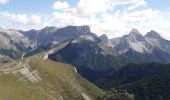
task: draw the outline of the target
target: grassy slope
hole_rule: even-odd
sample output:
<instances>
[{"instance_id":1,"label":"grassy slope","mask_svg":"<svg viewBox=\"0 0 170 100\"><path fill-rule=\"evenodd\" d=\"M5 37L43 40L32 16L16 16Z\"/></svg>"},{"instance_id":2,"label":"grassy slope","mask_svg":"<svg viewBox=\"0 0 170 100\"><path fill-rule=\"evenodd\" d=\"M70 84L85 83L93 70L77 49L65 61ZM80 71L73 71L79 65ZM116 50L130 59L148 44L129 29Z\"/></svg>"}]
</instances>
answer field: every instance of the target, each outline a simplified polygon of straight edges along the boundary
<instances>
[{"instance_id":1,"label":"grassy slope","mask_svg":"<svg viewBox=\"0 0 170 100\"><path fill-rule=\"evenodd\" d=\"M13 61L13 59L9 57L5 56L1 57L0 58L0 64L1 64Z\"/></svg>"},{"instance_id":2,"label":"grassy slope","mask_svg":"<svg viewBox=\"0 0 170 100\"><path fill-rule=\"evenodd\" d=\"M24 59L24 60L28 60L29 58L29 63L32 69L37 69L42 80L40 82L36 83L32 83L29 81L17 81L22 77L24 76L19 73L15 74L9 74L3 75L3 73L0 77L0 100L62 100L62 98L65 100L84 100L84 97L82 96L82 92L88 96L92 99L97 99L98 95L102 94L101 90L96 87L80 76L75 72L73 67L71 65L60 63L54 62L50 60L47 60L43 61L42 58L42 54L38 54L38 55ZM17 61L16 64L21 61Z\"/></svg>"}]
</instances>

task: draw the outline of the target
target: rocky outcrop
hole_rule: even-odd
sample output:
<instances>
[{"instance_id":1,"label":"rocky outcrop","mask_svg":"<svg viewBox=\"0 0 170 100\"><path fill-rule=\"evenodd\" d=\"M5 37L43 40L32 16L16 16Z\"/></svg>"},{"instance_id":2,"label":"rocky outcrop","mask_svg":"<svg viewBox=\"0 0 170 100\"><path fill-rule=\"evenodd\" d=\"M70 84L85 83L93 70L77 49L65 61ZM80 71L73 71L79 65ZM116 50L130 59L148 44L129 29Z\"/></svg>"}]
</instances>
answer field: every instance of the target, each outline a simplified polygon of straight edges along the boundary
<instances>
[{"instance_id":1,"label":"rocky outcrop","mask_svg":"<svg viewBox=\"0 0 170 100\"><path fill-rule=\"evenodd\" d=\"M0 75L7 74L12 74L16 75L14 74L19 73L23 75L23 77L22 77L17 81L24 81L28 80L33 83L37 83L37 82L41 81L41 79L39 75L38 70L32 70L32 69L29 64L29 60L28 60L24 62L19 62L18 64L16 63L12 63L0 66Z\"/></svg>"}]
</instances>

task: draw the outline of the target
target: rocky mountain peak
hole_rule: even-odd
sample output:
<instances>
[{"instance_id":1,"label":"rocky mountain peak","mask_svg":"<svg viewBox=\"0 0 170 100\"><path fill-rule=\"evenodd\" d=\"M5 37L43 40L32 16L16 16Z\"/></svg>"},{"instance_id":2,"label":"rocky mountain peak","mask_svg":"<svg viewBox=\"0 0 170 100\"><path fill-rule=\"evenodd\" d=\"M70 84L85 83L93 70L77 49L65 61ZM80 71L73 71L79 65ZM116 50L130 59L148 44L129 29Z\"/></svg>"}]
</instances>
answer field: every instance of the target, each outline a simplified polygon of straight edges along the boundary
<instances>
[{"instance_id":1,"label":"rocky mountain peak","mask_svg":"<svg viewBox=\"0 0 170 100\"><path fill-rule=\"evenodd\" d=\"M155 32L157 31L152 30L146 34L145 37L152 38L159 39L163 38L158 34L160 33Z\"/></svg>"},{"instance_id":2,"label":"rocky mountain peak","mask_svg":"<svg viewBox=\"0 0 170 100\"><path fill-rule=\"evenodd\" d=\"M90 33L91 31L89 26L87 25L83 25L85 26L68 26L65 28L71 29L75 31L77 31L85 33Z\"/></svg>"},{"instance_id":3,"label":"rocky mountain peak","mask_svg":"<svg viewBox=\"0 0 170 100\"><path fill-rule=\"evenodd\" d=\"M58 28L54 26L48 26L43 29L41 30L48 32L53 32L57 30Z\"/></svg>"},{"instance_id":4,"label":"rocky mountain peak","mask_svg":"<svg viewBox=\"0 0 170 100\"><path fill-rule=\"evenodd\" d=\"M129 37L134 40L141 41L145 40L144 39L143 35L136 29L132 29L129 34Z\"/></svg>"},{"instance_id":5,"label":"rocky mountain peak","mask_svg":"<svg viewBox=\"0 0 170 100\"><path fill-rule=\"evenodd\" d=\"M108 39L108 36L106 34L102 34L104 35L98 36L103 39Z\"/></svg>"},{"instance_id":6,"label":"rocky mountain peak","mask_svg":"<svg viewBox=\"0 0 170 100\"><path fill-rule=\"evenodd\" d=\"M132 29L129 34L129 35L133 36L137 36L142 34L136 29Z\"/></svg>"},{"instance_id":7,"label":"rocky mountain peak","mask_svg":"<svg viewBox=\"0 0 170 100\"><path fill-rule=\"evenodd\" d=\"M107 35L106 34L102 34L104 35L99 36L100 40L104 43L108 43L109 40Z\"/></svg>"}]
</instances>

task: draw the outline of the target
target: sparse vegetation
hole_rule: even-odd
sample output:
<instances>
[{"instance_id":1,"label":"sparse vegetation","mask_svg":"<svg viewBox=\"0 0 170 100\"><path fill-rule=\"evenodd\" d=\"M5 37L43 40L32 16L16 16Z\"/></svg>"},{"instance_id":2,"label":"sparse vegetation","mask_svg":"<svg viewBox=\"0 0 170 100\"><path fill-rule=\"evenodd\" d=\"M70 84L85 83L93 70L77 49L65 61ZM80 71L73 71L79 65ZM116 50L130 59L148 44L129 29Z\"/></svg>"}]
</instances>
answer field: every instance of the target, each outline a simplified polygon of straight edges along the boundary
<instances>
[{"instance_id":1,"label":"sparse vegetation","mask_svg":"<svg viewBox=\"0 0 170 100\"><path fill-rule=\"evenodd\" d=\"M24 62L29 59L29 66L30 64L32 70L38 70L39 76L40 76L42 80L40 82L36 83L32 83L28 80L19 80L19 79L24 76L19 73L12 74L2 74L0 77L0 99L3 100L48 100L84 100L84 98L82 95L82 93L86 94L90 98L96 100L103 92L98 88L93 85L76 73L71 65L56 62L49 60L42 61L42 54L38 54L38 55L24 59L25 60L15 62L13 63L17 64L20 62Z\"/></svg>"}]
</instances>

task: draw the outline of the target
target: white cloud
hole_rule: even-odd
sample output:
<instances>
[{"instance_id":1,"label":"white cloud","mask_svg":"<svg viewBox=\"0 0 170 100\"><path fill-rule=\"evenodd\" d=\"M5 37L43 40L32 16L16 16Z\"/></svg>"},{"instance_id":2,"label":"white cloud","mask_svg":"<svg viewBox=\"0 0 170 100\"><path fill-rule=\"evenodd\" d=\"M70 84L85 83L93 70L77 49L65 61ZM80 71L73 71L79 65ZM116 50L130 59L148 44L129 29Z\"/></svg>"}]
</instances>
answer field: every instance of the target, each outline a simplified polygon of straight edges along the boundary
<instances>
[{"instance_id":1,"label":"white cloud","mask_svg":"<svg viewBox=\"0 0 170 100\"><path fill-rule=\"evenodd\" d=\"M61 1L57 1L53 4L53 8L55 8L54 12L51 14L46 15L42 16L33 14L34 15L19 14L15 14L7 12L0 12L0 19L1 21L0 26L4 25L9 26L16 28L26 29L33 28L41 28L45 26L52 26L63 27L69 25L88 25L90 26L92 31L98 35L105 34L103 33L107 34L110 38L121 36L128 33L132 28L137 28L140 32L144 34L153 29L154 30L158 31L163 36L168 39L170 39L170 35L165 33L170 33L170 23L168 23L170 20L170 13L169 11L165 12L165 11L154 10L146 6L148 4L143 0L97 0L99 1L91 0L79 0L75 5L74 7L70 5L66 1L62 2ZM118 5L124 9L116 9L117 4ZM142 10L137 10L138 7L143 7Z\"/></svg>"},{"instance_id":2,"label":"white cloud","mask_svg":"<svg viewBox=\"0 0 170 100\"><path fill-rule=\"evenodd\" d=\"M41 23L41 16L35 15L35 14L31 16L31 20L33 24L37 24Z\"/></svg>"},{"instance_id":3,"label":"white cloud","mask_svg":"<svg viewBox=\"0 0 170 100\"><path fill-rule=\"evenodd\" d=\"M112 10L114 10L114 7L118 5L125 5L130 4L132 5L127 8L130 10L134 9L140 6L145 6L146 4L147 3L143 0L98 0L97 2L94 0L79 0L79 3L78 1L76 8L75 6L77 13L78 14L84 16L90 16L94 15L98 13L102 13Z\"/></svg>"},{"instance_id":4,"label":"white cloud","mask_svg":"<svg viewBox=\"0 0 170 100\"><path fill-rule=\"evenodd\" d=\"M6 28L10 28L21 29L25 29L23 30L33 28L38 28L42 27L42 25L41 16L35 14L31 15L23 14L19 14L7 12L0 12L0 19L1 21L0 26L2 26Z\"/></svg>"},{"instance_id":5,"label":"white cloud","mask_svg":"<svg viewBox=\"0 0 170 100\"><path fill-rule=\"evenodd\" d=\"M121 36L124 34L128 34L128 33L132 28L136 28L144 34L153 29L154 29L159 32L169 32L170 30L170 29L168 29L170 25L168 24L169 25L162 24L166 22L165 18L159 16L162 15L162 12L146 7L147 3L143 0L98 0L97 2L93 0L79 0L79 1L76 6L71 8L72 7L67 8L70 10L55 11L53 14L53 20L51 24L56 26L61 27L69 25L90 25L92 31L100 35L104 33L108 34L110 38L115 37ZM113 8L118 5L120 5L126 9L122 11ZM137 7L141 7L146 6L141 10L136 10ZM129 9L126 10L127 7ZM129 12L128 10L132 10Z\"/></svg>"},{"instance_id":6,"label":"white cloud","mask_svg":"<svg viewBox=\"0 0 170 100\"><path fill-rule=\"evenodd\" d=\"M145 5L146 3L145 4L144 0L98 0L97 2L93 0L79 0L76 6L71 8L72 7L68 7L66 8L70 10L55 11L53 14L53 18L52 25L57 25L55 26L61 27L69 25L86 25L86 24L91 26L92 30L100 35L100 34L107 33L112 37L117 36L119 36L120 33L124 33L128 31L130 29L128 28L127 30L127 25L128 21L134 21L138 19L138 18L142 18L141 20L145 20L145 19L139 16L140 15L144 17L141 13L147 13L143 11L140 12L136 11L135 13L127 14L129 13L116 12L118 13L112 12L112 11L116 5L123 5L132 4L132 5L131 9L136 7ZM114 32L117 34L110 34ZM127 16L127 20L123 20L126 19ZM132 20L128 20L131 19L132 17ZM136 16L134 15L137 14ZM110 12L111 10L111 14Z\"/></svg>"},{"instance_id":7,"label":"white cloud","mask_svg":"<svg viewBox=\"0 0 170 100\"><path fill-rule=\"evenodd\" d=\"M28 22L28 16L24 14L17 14L6 12L1 12L0 14L1 18L2 18L7 21L11 21L13 23L19 24L23 24L24 25L25 23L25 26Z\"/></svg>"},{"instance_id":8,"label":"white cloud","mask_svg":"<svg viewBox=\"0 0 170 100\"><path fill-rule=\"evenodd\" d=\"M126 5L131 4L130 7L127 8L130 10L136 8L140 6L146 6L146 4L145 0L108 0L108 2L115 6L118 5Z\"/></svg>"},{"instance_id":9,"label":"white cloud","mask_svg":"<svg viewBox=\"0 0 170 100\"><path fill-rule=\"evenodd\" d=\"M9 2L9 0L0 0L0 4L5 4Z\"/></svg>"},{"instance_id":10,"label":"white cloud","mask_svg":"<svg viewBox=\"0 0 170 100\"><path fill-rule=\"evenodd\" d=\"M19 24L27 25L25 24L27 24L29 20L27 16L28 15L22 14L16 14L18 15L13 15L11 16L13 21Z\"/></svg>"},{"instance_id":11,"label":"white cloud","mask_svg":"<svg viewBox=\"0 0 170 100\"><path fill-rule=\"evenodd\" d=\"M57 1L53 4L53 8L56 10L59 10L66 9L70 7L68 3L64 1L65 2Z\"/></svg>"},{"instance_id":12,"label":"white cloud","mask_svg":"<svg viewBox=\"0 0 170 100\"><path fill-rule=\"evenodd\" d=\"M127 12L122 14L121 16L122 20L123 20L128 23L134 23L141 22L145 22L157 19L158 15L157 17L159 11L154 10L150 9L143 9L145 10L140 10L129 13L127 13Z\"/></svg>"},{"instance_id":13,"label":"white cloud","mask_svg":"<svg viewBox=\"0 0 170 100\"><path fill-rule=\"evenodd\" d=\"M77 5L76 10L77 8L77 13L83 16L90 16L97 13L101 13L106 12L110 7L111 9L111 5L106 1L108 0L98 0L97 2L94 0L80 0Z\"/></svg>"},{"instance_id":14,"label":"white cloud","mask_svg":"<svg viewBox=\"0 0 170 100\"><path fill-rule=\"evenodd\" d=\"M141 0L137 2L136 3L129 7L128 6L128 10L132 10L138 7L142 6L146 6L146 2L143 0Z\"/></svg>"}]
</instances>

